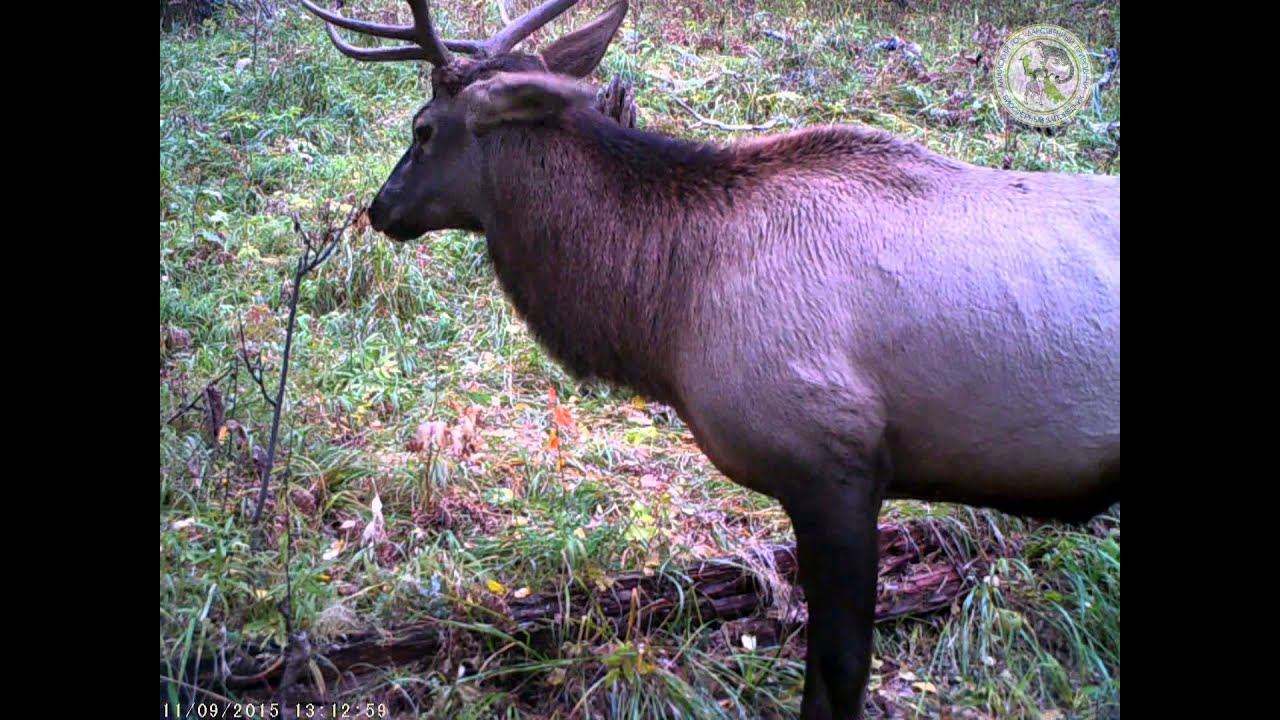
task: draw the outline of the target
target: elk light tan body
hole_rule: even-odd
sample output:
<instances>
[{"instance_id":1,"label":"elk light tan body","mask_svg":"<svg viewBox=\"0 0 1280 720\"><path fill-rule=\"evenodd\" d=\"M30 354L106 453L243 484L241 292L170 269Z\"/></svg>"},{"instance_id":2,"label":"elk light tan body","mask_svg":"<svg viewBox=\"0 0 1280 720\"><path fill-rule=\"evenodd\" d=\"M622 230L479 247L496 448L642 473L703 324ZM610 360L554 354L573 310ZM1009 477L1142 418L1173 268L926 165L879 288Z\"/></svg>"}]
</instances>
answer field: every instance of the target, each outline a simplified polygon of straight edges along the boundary
<instances>
[{"instance_id":1,"label":"elk light tan body","mask_svg":"<svg viewBox=\"0 0 1280 720\"><path fill-rule=\"evenodd\" d=\"M878 131L842 126L815 128L723 146L689 143L621 126L592 108L593 92L575 81L593 71L627 12L624 1L534 56L510 51L528 34L573 4L573 0L545 2L486 42L439 40L424 1L412 2L415 26L384 26L343 18L302 3L340 27L417 42L406 48L353 48L329 30L339 49L362 60L426 59L433 63L433 98L414 118L415 139L369 209L372 226L402 241L445 227L483 232L500 284L543 346L572 372L628 386L674 406L710 459L732 480L778 498L794 523L810 620L803 718L859 717L870 659L877 558L876 517L886 496L960 502L1046 517L1085 520L1119 499L1120 404L1119 178L992 170L948 159Z\"/></svg>"}]
</instances>

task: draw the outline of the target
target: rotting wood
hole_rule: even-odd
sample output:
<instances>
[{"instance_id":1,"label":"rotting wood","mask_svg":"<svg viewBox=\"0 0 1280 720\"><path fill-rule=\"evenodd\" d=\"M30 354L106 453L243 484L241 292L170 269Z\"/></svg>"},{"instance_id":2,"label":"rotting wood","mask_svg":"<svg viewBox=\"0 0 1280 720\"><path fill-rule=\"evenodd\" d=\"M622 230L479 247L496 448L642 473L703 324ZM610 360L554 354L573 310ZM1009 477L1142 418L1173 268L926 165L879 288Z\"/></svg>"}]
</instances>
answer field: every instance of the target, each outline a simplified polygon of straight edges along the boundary
<instances>
[{"instance_id":1,"label":"rotting wood","mask_svg":"<svg viewBox=\"0 0 1280 720\"><path fill-rule=\"evenodd\" d=\"M490 617L455 617L458 622L487 622L509 633L526 635L533 642L567 617L580 619L586 612L609 619L620 636L630 632L644 633L679 619L682 612L712 624L764 614L784 626L802 621L802 594L796 580L797 565L793 545L773 545L736 558L704 560L674 572L631 572L614 576L592 591L580 586L569 591L569 607L565 608L565 593L545 592L518 598L495 599ZM1007 556L1011 547L981 548L978 557L964 558L959 565L948 548L957 545L936 520L880 524L880 564L876 621L882 622L910 615L922 615L949 607L987 572L991 554ZM315 652L324 657L326 670L344 672L360 667L402 665L434 657L445 646L447 633L458 631L458 624L425 621L386 630L351 634L341 641L316 645ZM224 678L226 688L242 690L277 682L282 668L278 663L258 673ZM204 687L221 685L208 671L201 675ZM794 591L791 600L775 596Z\"/></svg>"}]
</instances>

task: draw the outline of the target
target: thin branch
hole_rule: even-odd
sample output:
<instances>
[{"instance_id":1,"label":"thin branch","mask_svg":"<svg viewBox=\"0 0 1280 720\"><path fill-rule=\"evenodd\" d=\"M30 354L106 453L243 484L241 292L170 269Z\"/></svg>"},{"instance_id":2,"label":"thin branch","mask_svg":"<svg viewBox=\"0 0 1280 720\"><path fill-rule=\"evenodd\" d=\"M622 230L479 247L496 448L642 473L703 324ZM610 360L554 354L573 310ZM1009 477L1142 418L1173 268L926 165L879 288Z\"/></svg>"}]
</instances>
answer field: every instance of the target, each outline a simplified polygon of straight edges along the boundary
<instances>
[{"instance_id":1,"label":"thin branch","mask_svg":"<svg viewBox=\"0 0 1280 720\"><path fill-rule=\"evenodd\" d=\"M227 376L235 367L234 365L206 384L204 388L191 399L191 401L183 405L172 415L165 421L165 424L170 424L189 411L196 408L206 389L210 386L215 385Z\"/></svg>"},{"instance_id":2,"label":"thin branch","mask_svg":"<svg viewBox=\"0 0 1280 720\"><path fill-rule=\"evenodd\" d=\"M261 483L251 524L255 527L251 547L256 550L261 540L260 520L267 496L278 443L280 422L283 408L297 312L303 278L331 255L334 249L360 212L354 206L340 227L335 229L329 222L329 211L327 206L323 218L326 226L321 242L317 243L304 231L298 218L294 217L295 229L303 238L304 250L296 263L293 281L293 287L289 300L289 313L286 330L280 378L272 405L273 413L270 437L265 461L262 468Z\"/></svg>"},{"instance_id":3,"label":"thin branch","mask_svg":"<svg viewBox=\"0 0 1280 720\"><path fill-rule=\"evenodd\" d=\"M257 351L253 360L249 359L248 345L244 333L242 314L237 312L238 333L240 342L240 355L251 378L259 388L264 399L270 406L275 407L275 402L266 388L263 376L264 371L261 356L261 350Z\"/></svg>"},{"instance_id":4,"label":"thin branch","mask_svg":"<svg viewBox=\"0 0 1280 720\"><path fill-rule=\"evenodd\" d=\"M669 96L681 107L692 115L698 122L727 132L760 131L771 129L781 122L780 118L775 118L767 123L760 125L734 125L726 124L716 120L704 117L673 93L668 92Z\"/></svg>"}]
</instances>

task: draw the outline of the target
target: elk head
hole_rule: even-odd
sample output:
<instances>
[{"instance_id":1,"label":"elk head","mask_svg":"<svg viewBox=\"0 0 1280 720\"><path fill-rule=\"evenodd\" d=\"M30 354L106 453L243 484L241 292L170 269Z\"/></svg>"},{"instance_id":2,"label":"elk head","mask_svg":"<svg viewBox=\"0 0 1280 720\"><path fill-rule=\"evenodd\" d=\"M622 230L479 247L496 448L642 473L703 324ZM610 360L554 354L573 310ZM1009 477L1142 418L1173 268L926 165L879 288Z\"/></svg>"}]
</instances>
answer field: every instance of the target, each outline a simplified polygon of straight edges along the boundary
<instances>
[{"instance_id":1,"label":"elk head","mask_svg":"<svg viewBox=\"0 0 1280 720\"><path fill-rule=\"evenodd\" d=\"M536 55L512 52L514 46L575 4L577 0L550 0L539 5L485 41L441 40L434 29L427 0L408 0L414 20L413 25L391 25L355 20L320 8L309 0L300 0L309 11L325 20L330 39L341 53L362 61L425 60L432 64L432 99L417 112L412 122L412 142L368 209L372 226L395 240L410 240L432 230L449 229L483 230L488 204L484 193L482 147L486 134L503 125L544 123L571 109L590 106L594 92L576 80L589 76L603 57L627 10L626 0L613 4L595 21L559 39ZM414 42L413 46L358 48L341 39L334 26L370 35Z\"/></svg>"}]
</instances>

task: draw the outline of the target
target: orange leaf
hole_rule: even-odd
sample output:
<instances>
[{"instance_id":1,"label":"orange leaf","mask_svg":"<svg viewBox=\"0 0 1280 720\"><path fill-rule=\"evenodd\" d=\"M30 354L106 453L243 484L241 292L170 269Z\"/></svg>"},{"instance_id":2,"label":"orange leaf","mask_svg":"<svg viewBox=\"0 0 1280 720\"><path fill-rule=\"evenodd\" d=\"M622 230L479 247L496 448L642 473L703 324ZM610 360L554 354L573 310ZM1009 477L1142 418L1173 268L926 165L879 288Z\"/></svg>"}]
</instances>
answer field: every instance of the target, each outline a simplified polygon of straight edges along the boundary
<instances>
[{"instance_id":1,"label":"orange leaf","mask_svg":"<svg viewBox=\"0 0 1280 720\"><path fill-rule=\"evenodd\" d=\"M555 406L552 410L553 421L557 427L563 430L573 430L575 426L574 420L569 410L562 406Z\"/></svg>"}]
</instances>

